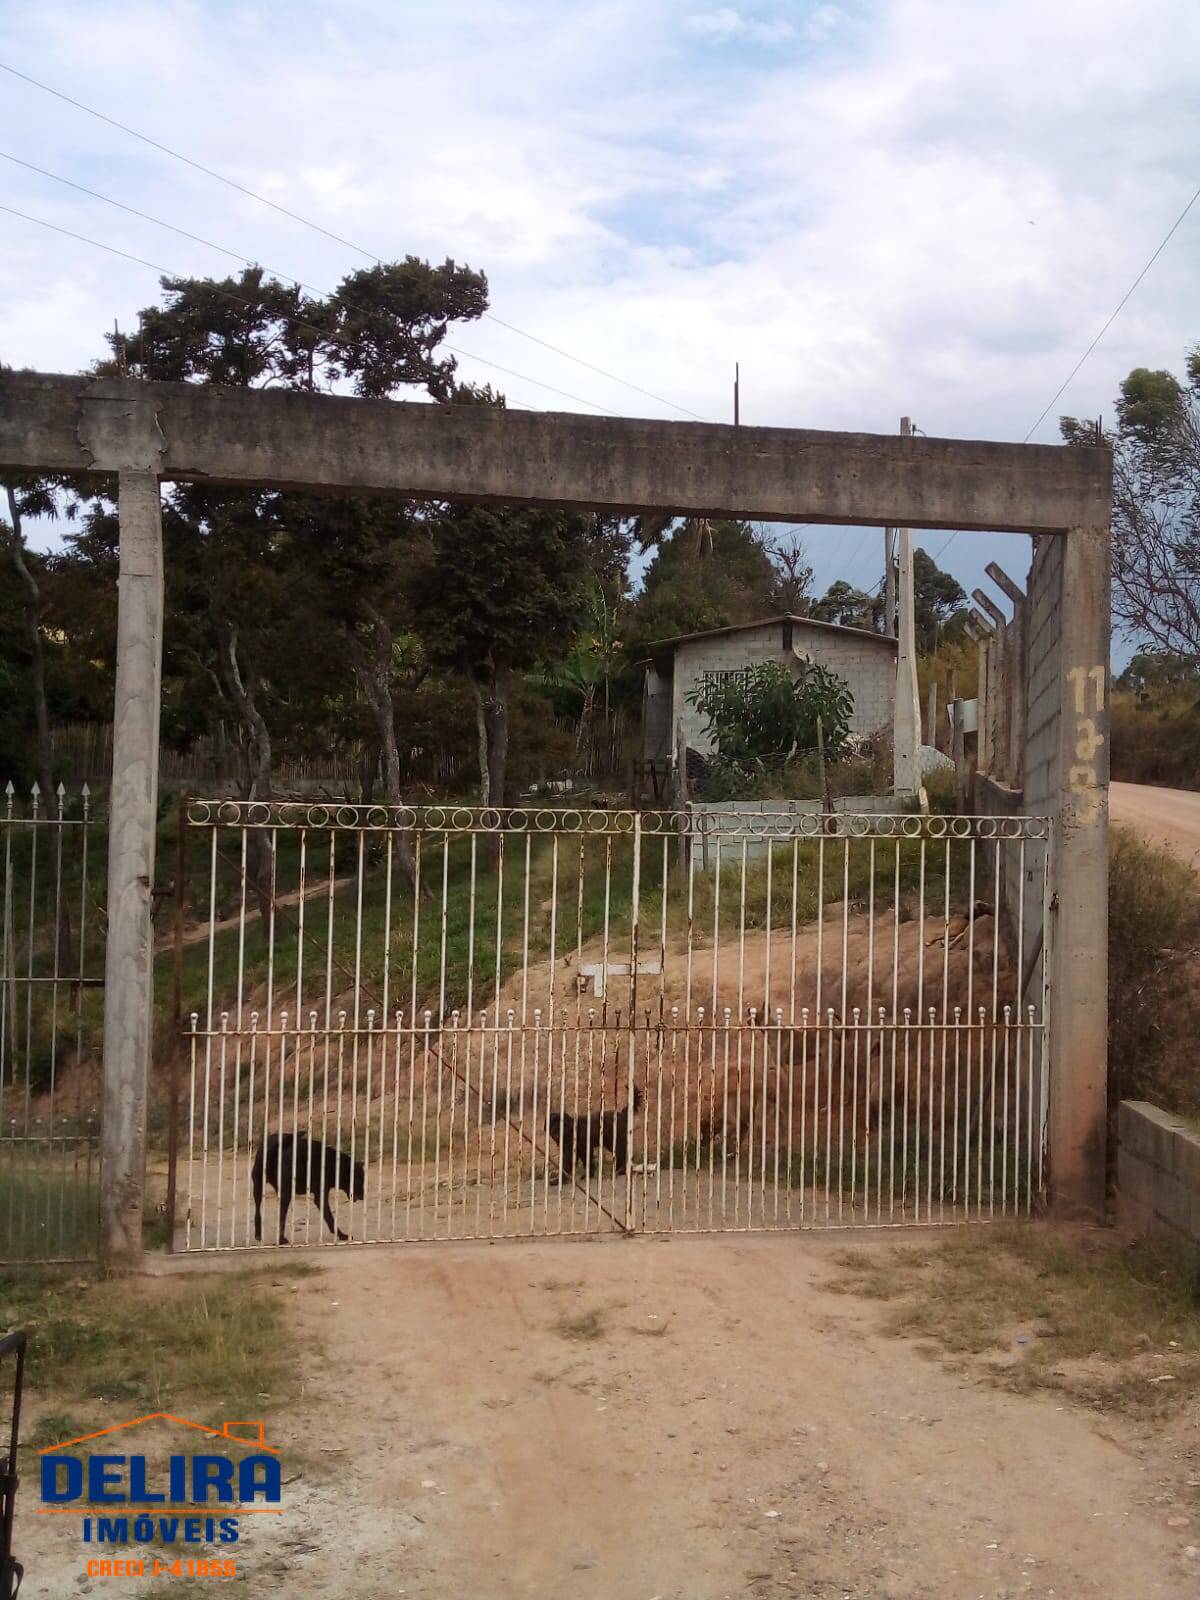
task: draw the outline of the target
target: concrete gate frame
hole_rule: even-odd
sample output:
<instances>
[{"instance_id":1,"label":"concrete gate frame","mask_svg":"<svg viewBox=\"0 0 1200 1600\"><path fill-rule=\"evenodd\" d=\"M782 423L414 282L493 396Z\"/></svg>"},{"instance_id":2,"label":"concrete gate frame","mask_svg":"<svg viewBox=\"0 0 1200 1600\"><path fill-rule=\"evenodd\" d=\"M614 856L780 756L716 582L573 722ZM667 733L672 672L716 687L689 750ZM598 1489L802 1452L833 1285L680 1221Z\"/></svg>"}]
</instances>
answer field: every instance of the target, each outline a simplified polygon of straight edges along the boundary
<instances>
[{"instance_id":1,"label":"concrete gate frame","mask_svg":"<svg viewBox=\"0 0 1200 1600\"><path fill-rule=\"evenodd\" d=\"M1051 1097L1049 1131L1050 1195L1060 1213L1098 1217L1103 1213L1107 1103L1107 879L1110 452L1103 446L1076 448L539 413L30 373L0 375L0 470L115 475L120 525L118 636L109 848L100 1243L107 1267L128 1270L141 1262L147 1101L152 1039L152 907L163 619L163 557L159 485L173 481L565 507L606 512L670 512L776 521L1026 533L1056 541L1055 560L1034 563L1048 589L1039 599L1049 630L1040 681L1025 688L1045 701L1036 717L1039 802L1054 819L1049 950Z\"/></svg>"}]
</instances>

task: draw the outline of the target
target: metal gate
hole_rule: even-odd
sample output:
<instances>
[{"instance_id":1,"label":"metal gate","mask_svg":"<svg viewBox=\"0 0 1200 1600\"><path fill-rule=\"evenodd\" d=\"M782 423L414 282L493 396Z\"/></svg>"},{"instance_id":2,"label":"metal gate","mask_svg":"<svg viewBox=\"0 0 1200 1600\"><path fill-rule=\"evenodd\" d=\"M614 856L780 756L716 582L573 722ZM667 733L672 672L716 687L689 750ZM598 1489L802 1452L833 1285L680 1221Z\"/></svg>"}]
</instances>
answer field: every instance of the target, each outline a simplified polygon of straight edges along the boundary
<instances>
[{"instance_id":1,"label":"metal gate","mask_svg":"<svg viewBox=\"0 0 1200 1600\"><path fill-rule=\"evenodd\" d=\"M710 808L673 812L327 805L190 800L182 855L200 923L180 928L176 970L194 1009L184 1024L175 1245L191 1251L276 1245L647 1231L934 1223L1028 1213L1041 1203L1048 1085L1045 926L1050 825L1045 819Z\"/></svg>"},{"instance_id":2,"label":"metal gate","mask_svg":"<svg viewBox=\"0 0 1200 1600\"><path fill-rule=\"evenodd\" d=\"M95 849L88 788L71 800L61 784L54 798L43 796L36 783L23 803L9 782L0 809L0 1261L82 1259L96 1252L98 1215L100 1050L103 1022L103 926L103 851Z\"/></svg>"}]
</instances>

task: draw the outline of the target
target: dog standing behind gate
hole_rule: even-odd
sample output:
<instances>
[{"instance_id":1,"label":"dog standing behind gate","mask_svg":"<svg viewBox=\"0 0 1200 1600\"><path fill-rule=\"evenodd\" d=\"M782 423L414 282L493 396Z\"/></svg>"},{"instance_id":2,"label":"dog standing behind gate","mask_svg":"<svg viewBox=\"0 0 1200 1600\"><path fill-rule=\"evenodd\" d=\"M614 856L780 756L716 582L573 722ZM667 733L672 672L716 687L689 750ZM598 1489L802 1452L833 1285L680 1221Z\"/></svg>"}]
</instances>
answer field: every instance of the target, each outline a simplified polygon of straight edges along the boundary
<instances>
[{"instance_id":1,"label":"dog standing behind gate","mask_svg":"<svg viewBox=\"0 0 1200 1600\"><path fill-rule=\"evenodd\" d=\"M593 1157L598 1172L603 1150L607 1150L614 1156L614 1172L621 1175L626 1171L630 1109L628 1103L622 1110L576 1115L565 1112L551 1112L547 1119L550 1136L559 1144L562 1177L573 1177L576 1164L589 1168ZM641 1085L635 1085L632 1109L635 1113L641 1107L644 1097Z\"/></svg>"},{"instance_id":2,"label":"dog standing behind gate","mask_svg":"<svg viewBox=\"0 0 1200 1600\"><path fill-rule=\"evenodd\" d=\"M258 1147L252 1170L253 1193L255 1204L255 1240L262 1241L261 1208L265 1177L280 1198L278 1243L288 1243L285 1233L286 1221L293 1194L310 1195L314 1204L319 1204L324 1220L339 1241L348 1242L349 1236L336 1226L330 1202L331 1191L338 1189L351 1200L362 1200L365 1195L365 1176L363 1164L350 1158L349 1154L332 1148L302 1132L288 1132L283 1134L273 1133Z\"/></svg>"}]
</instances>

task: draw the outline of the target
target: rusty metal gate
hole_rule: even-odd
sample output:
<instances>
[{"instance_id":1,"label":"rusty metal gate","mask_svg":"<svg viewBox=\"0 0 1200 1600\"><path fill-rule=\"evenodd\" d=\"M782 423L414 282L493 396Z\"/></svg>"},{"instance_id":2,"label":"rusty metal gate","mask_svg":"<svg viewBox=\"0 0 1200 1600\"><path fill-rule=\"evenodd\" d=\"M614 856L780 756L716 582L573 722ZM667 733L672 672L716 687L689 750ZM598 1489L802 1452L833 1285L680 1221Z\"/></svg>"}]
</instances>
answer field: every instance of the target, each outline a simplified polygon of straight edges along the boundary
<instances>
[{"instance_id":1,"label":"rusty metal gate","mask_svg":"<svg viewBox=\"0 0 1200 1600\"><path fill-rule=\"evenodd\" d=\"M935 1223L1028 1213L1041 1203L1048 1092L1045 926L1050 825L1044 818L821 813L800 803L771 810L706 807L677 812L371 806L189 800L175 963L185 1017L177 1125L175 1248L190 1249L593 1233Z\"/></svg>"}]
</instances>

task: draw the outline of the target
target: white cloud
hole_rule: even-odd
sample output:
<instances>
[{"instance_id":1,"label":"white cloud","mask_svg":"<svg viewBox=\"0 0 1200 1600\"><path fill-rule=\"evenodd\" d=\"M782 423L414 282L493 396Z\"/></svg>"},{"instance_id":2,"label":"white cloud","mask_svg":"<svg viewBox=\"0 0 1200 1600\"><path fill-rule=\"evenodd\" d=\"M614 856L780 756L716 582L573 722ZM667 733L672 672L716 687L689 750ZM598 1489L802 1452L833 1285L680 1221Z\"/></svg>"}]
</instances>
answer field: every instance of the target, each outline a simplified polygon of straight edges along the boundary
<instances>
[{"instance_id":1,"label":"white cloud","mask_svg":"<svg viewBox=\"0 0 1200 1600\"><path fill-rule=\"evenodd\" d=\"M782 18L767 20L748 19L740 12L730 7L722 7L709 12L697 13L687 17L685 25L690 32L712 44L726 43L741 38L763 45L780 43L795 36L796 30L793 24ZM818 8L819 13L833 12L835 8L825 6ZM817 26L822 33L826 25L824 18Z\"/></svg>"},{"instance_id":2,"label":"white cloud","mask_svg":"<svg viewBox=\"0 0 1200 1600\"><path fill-rule=\"evenodd\" d=\"M695 14L687 18L686 25L689 30L702 38L715 42L723 42L745 33L747 25L739 12L728 6L713 11Z\"/></svg>"},{"instance_id":3,"label":"white cloud","mask_svg":"<svg viewBox=\"0 0 1200 1600\"><path fill-rule=\"evenodd\" d=\"M1192 65L1200 53L1200 8L1185 0L1136 9L1118 0L1015 0L996 8L945 0L845 0L844 4L697 7L695 1L556 0L359 0L352 15L301 2L284 30L269 7L230 10L214 1L49 0L0 12L0 56L380 254L452 255L488 270L497 315L706 416L729 416L732 362L741 361L743 417L752 422L891 430L905 412L931 433L1020 439L1143 264L1193 188L1200 122ZM318 285L331 283L363 258L17 81L5 79L6 149ZM0 360L71 371L93 359L114 316L128 326L154 293L154 274L0 213ZM1200 338L1199 211L1185 224L1061 403L1061 410L1109 411L1118 378L1134 364L1178 365L1184 347ZM0 162L0 201L185 272L228 271L227 259ZM677 414L485 321L453 342L614 411ZM524 380L500 379L513 396L535 405L572 405ZM765 49L761 30L787 25L797 48ZM149 60L134 102L125 92L130 62ZM498 377L491 369L463 361L471 377Z\"/></svg>"}]
</instances>

